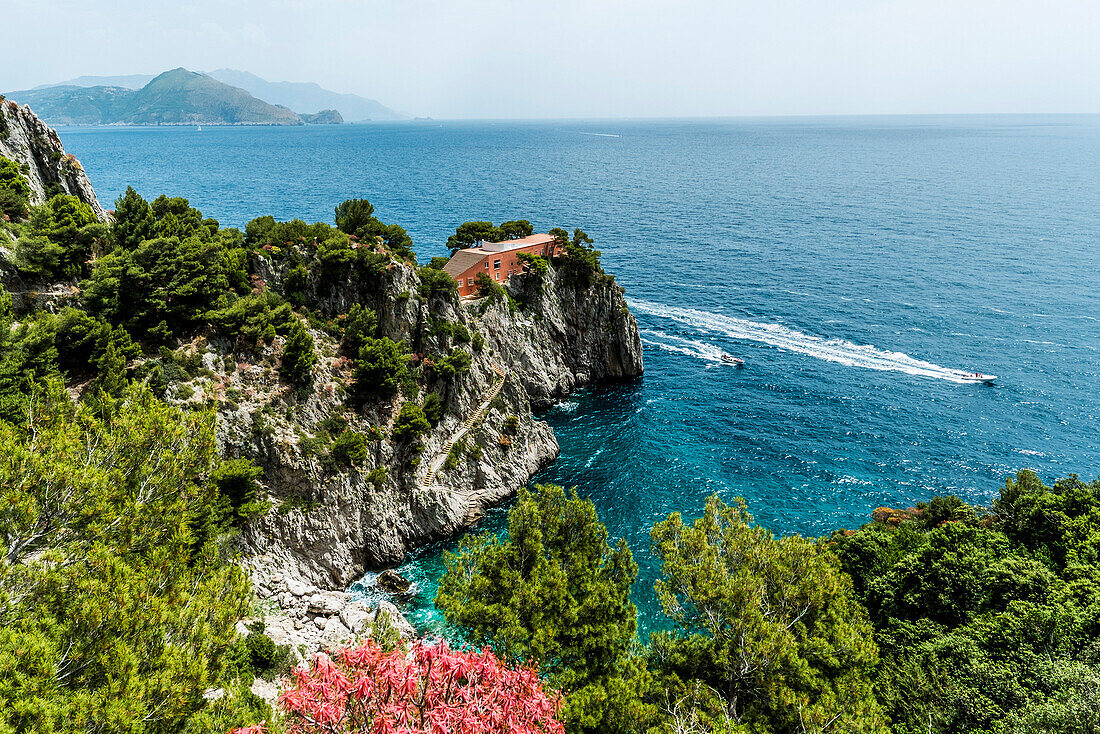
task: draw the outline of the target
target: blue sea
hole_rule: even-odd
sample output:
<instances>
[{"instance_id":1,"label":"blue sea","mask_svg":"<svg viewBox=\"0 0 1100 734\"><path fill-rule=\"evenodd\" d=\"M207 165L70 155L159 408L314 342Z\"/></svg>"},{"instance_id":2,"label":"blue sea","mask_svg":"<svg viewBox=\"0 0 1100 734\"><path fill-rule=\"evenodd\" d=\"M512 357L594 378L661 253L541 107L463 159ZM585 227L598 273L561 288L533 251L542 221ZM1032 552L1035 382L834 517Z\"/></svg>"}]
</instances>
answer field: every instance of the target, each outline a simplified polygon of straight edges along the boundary
<instances>
[{"instance_id":1,"label":"blue sea","mask_svg":"<svg viewBox=\"0 0 1100 734\"><path fill-rule=\"evenodd\" d=\"M382 219L408 228L422 260L445 253L445 239L462 221L529 218L538 229L582 227L596 240L606 267L625 288L645 343L646 374L637 381L585 390L545 414L561 442L561 458L534 481L561 483L594 500L612 535L627 538L641 567L636 596L646 629L662 624L651 587L659 571L649 550L649 527L675 509L694 516L709 494L745 498L757 521L775 532L820 535L864 523L877 506L906 506L948 492L987 505L1014 471L1028 466L1048 480L1074 473L1094 479L1100 465L1100 117L959 116L652 121L436 122L292 128L62 128L66 149L80 158L105 206L132 184L144 196L180 195L224 225L242 226L256 215L331 221L334 205L347 198L368 197ZM429 603L443 545L420 551L405 568L423 587L413 615L427 625L436 619ZM999 376L995 386L962 383L960 373L977 370ZM741 370L721 362L723 350L746 360ZM486 521L490 530L501 527L504 507Z\"/></svg>"}]
</instances>

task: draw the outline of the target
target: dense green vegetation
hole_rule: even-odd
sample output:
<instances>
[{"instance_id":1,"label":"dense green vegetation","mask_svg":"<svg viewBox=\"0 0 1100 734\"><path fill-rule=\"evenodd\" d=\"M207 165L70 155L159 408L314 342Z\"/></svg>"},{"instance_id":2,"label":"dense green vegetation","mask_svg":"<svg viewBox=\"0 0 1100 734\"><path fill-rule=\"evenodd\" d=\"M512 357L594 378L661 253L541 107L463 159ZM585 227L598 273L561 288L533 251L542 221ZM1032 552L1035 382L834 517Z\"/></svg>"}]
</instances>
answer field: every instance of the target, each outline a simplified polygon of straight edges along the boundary
<instances>
[{"instance_id":1,"label":"dense green vegetation","mask_svg":"<svg viewBox=\"0 0 1100 734\"><path fill-rule=\"evenodd\" d=\"M1100 729L1100 481L1085 483L1072 476L1047 487L1029 470L1008 481L990 509L972 507L954 498L939 498L907 511L877 511L875 521L854 532L837 532L830 540L871 619L882 658L875 686L896 732L1082 732Z\"/></svg>"},{"instance_id":2,"label":"dense green vegetation","mask_svg":"<svg viewBox=\"0 0 1100 734\"><path fill-rule=\"evenodd\" d=\"M473 246L480 242L488 242L492 243L515 239L520 239L534 234L534 228L528 220L514 220L503 222L498 227L487 221L472 221L464 223L458 226L455 234L450 236L447 241L447 247L453 251Z\"/></svg>"},{"instance_id":3,"label":"dense green vegetation","mask_svg":"<svg viewBox=\"0 0 1100 734\"><path fill-rule=\"evenodd\" d=\"M450 555L436 601L449 621L462 627L473 644L491 644L499 655L515 659L539 661L551 684L567 693L563 717L569 731L600 732L630 732L645 711L638 692L647 680L645 668L632 653L638 613L629 596L638 569L622 540L614 550L608 545L606 528L598 521L593 504L554 486L540 486L532 493L522 489L509 517L509 538L503 542L491 533L463 538L458 555Z\"/></svg>"},{"instance_id":4,"label":"dense green vegetation","mask_svg":"<svg viewBox=\"0 0 1100 734\"><path fill-rule=\"evenodd\" d=\"M415 456L420 436L443 418L448 406L430 386L441 379L434 370L415 364L406 346L381 335L377 313L395 261L416 262L405 230L378 221L369 203L358 199L336 208L341 227L259 217L242 232L205 217L184 199L161 196L150 203L130 188L116 203L114 221L104 225L79 199L58 193L36 208L24 205L25 181L17 169L2 182L13 205L3 234L14 238L6 273L18 272L16 299L0 286L0 731L214 731L270 719L269 706L246 690L254 675L286 674L290 659L256 625L243 637L233 627L253 604L247 578L232 561L234 533L272 505L261 493L262 471L246 456L222 460L215 453L213 408L245 399L239 390L215 393L234 371L258 362L275 387L287 383L287 419L320 365L317 339L324 334L352 366L325 379L344 379L345 402L302 440L321 444L314 454L324 471L362 471L377 491L386 483L387 469L371 465L372 446L386 436L377 426L357 432L346 419L357 405L370 410L402 393L407 398L395 416L393 438ZM452 378L470 367L469 330L433 315L416 340L441 351L443 368ZM453 283L429 276L424 298L453 294ZM252 425L262 433L275 410L265 404ZM46 291L64 305L46 310L38 306ZM201 380L207 397L191 400ZM203 698L215 687L224 691L220 699Z\"/></svg>"},{"instance_id":5,"label":"dense green vegetation","mask_svg":"<svg viewBox=\"0 0 1100 734\"><path fill-rule=\"evenodd\" d=\"M1004 732L1095 732L1100 726L1100 481L1085 484L1074 476L1045 487L1031 471L1010 479L990 509L972 507L953 497L939 497L909 510L878 510L872 523L817 540L793 536L777 538L753 524L742 502L729 507L713 496L698 519L688 524L676 512L655 526L651 537L663 571L656 588L670 629L654 633L644 648L634 639L635 611L628 598L636 570L623 543L613 551L590 503L553 486L523 492L509 516L507 537L469 535L449 557L436 602L474 644L489 644L504 657L537 660L546 678L567 695L562 717L568 731L729 732Z\"/></svg>"},{"instance_id":6,"label":"dense green vegetation","mask_svg":"<svg viewBox=\"0 0 1100 734\"><path fill-rule=\"evenodd\" d=\"M73 405L59 385L53 382L32 396L18 425L0 421L0 532L4 555L0 567L0 731L56 732L117 731L181 731L204 706L203 691L216 685L238 686L239 678L226 678L226 656L232 644L234 623L246 612L250 591L241 569L223 560L217 540L230 521L211 472L217 466L210 413L186 413L160 403L142 386L128 389L119 401L107 398L93 407ZM266 710L242 692L225 716L232 724L264 716Z\"/></svg>"}]
</instances>

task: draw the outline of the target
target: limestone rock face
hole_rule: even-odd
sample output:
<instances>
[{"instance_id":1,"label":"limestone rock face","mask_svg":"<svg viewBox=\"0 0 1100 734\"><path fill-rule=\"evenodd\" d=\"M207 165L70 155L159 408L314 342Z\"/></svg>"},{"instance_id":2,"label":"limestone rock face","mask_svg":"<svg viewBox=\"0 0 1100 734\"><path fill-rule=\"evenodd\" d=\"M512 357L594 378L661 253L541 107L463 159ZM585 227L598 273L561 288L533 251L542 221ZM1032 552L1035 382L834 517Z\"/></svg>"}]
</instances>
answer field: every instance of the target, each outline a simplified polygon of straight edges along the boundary
<instances>
[{"instance_id":1,"label":"limestone rock face","mask_svg":"<svg viewBox=\"0 0 1100 734\"><path fill-rule=\"evenodd\" d=\"M443 398L447 414L422 440L420 452L391 439L393 421L407 395L345 415L351 431L380 431L363 465L328 470L302 450L302 436L341 408L341 386L350 379L351 366L329 356L320 360L311 394L293 398L257 365L247 365L225 375L223 388L245 397L237 407L223 403L218 414L218 440L224 456L249 456L265 468L264 480L272 509L243 528L240 540L246 564L325 588L342 590L368 570L396 566L409 550L452 535L476 522L487 508L507 498L558 455L558 446L551 428L531 414L593 380L632 378L643 371L641 344L635 320L626 307L622 291L609 276L600 274L590 283L576 283L552 267L547 274L514 276L509 283L511 297L468 301L409 298L420 282L414 268L394 263L375 308L381 332L425 356L445 354L457 344L450 336L433 335L431 324L458 324L485 341L480 347L458 344L473 355L471 369L451 382L432 387ZM333 313L345 312L357 294L329 293ZM335 344L324 333L312 331L320 353L335 353ZM278 405L293 401L293 419L283 419L282 407L258 417L264 406ZM450 443L470 416L477 418L454 447ZM268 272L268 282L278 281L279 273ZM192 400L205 399L200 386Z\"/></svg>"},{"instance_id":2,"label":"limestone rock face","mask_svg":"<svg viewBox=\"0 0 1100 734\"><path fill-rule=\"evenodd\" d=\"M384 625L402 637L413 637L416 631L393 605L384 601L367 604L342 591L324 590L300 581L293 581L279 574L266 575L262 569L252 575L257 593L265 599L276 603L273 610L270 604L260 604L269 611L238 621L237 630L241 635L248 635L250 622L260 621L264 623L264 632L278 645L289 645L298 662L308 662L316 652L353 644L356 640L370 636L379 625Z\"/></svg>"},{"instance_id":3,"label":"limestone rock face","mask_svg":"<svg viewBox=\"0 0 1100 734\"><path fill-rule=\"evenodd\" d=\"M32 189L31 204L35 205L44 202L49 185L58 185L63 192L75 196L90 206L101 221L107 218L95 195L90 182L78 160L65 152L57 132L38 118L28 106L19 107L13 100L0 101L0 155L17 163L28 180Z\"/></svg>"}]
</instances>

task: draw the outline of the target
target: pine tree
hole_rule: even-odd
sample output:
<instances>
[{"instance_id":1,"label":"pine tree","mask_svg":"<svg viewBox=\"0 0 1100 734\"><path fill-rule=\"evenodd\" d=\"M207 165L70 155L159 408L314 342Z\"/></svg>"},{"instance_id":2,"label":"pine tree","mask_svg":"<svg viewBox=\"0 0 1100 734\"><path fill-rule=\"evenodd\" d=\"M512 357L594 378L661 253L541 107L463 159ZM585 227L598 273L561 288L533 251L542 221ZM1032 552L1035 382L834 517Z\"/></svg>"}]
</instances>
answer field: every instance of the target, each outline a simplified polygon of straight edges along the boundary
<instances>
[{"instance_id":1,"label":"pine tree","mask_svg":"<svg viewBox=\"0 0 1100 734\"><path fill-rule=\"evenodd\" d=\"M731 507L713 495L707 502L703 516L687 526L677 511L652 529L653 548L662 561L663 578L655 584L663 610L679 631L654 634L653 645L672 680L696 680L717 699L718 721L734 721L755 731L815 731L886 732L884 714L873 694L871 672L879 662L872 627L853 593L851 579L840 570L837 558L810 539L795 535L776 539L766 530L753 524L742 499Z\"/></svg>"},{"instance_id":2,"label":"pine tree","mask_svg":"<svg viewBox=\"0 0 1100 734\"><path fill-rule=\"evenodd\" d=\"M294 319L291 325L284 348L280 368L280 375L289 382L297 384L305 384L310 378L311 371L317 361L313 339L298 319Z\"/></svg>"},{"instance_id":3,"label":"pine tree","mask_svg":"<svg viewBox=\"0 0 1100 734\"><path fill-rule=\"evenodd\" d=\"M113 241L117 246L130 250L135 249L141 242L154 236L153 231L155 220L151 205L132 188L128 187L126 193L115 201L115 211L111 233Z\"/></svg>"},{"instance_id":4,"label":"pine tree","mask_svg":"<svg viewBox=\"0 0 1100 734\"><path fill-rule=\"evenodd\" d=\"M446 569L436 600L448 622L462 627L472 645L488 644L507 659L538 661L550 684L566 693L562 717L569 732L632 732L652 713L639 699L648 682L643 664L630 653L636 638L637 611L629 596L638 569L624 540L613 549L607 542L607 528L599 521L593 503L554 485L539 485L533 492L522 488L509 516L507 540L490 533L463 538L458 554L445 555Z\"/></svg>"}]
</instances>

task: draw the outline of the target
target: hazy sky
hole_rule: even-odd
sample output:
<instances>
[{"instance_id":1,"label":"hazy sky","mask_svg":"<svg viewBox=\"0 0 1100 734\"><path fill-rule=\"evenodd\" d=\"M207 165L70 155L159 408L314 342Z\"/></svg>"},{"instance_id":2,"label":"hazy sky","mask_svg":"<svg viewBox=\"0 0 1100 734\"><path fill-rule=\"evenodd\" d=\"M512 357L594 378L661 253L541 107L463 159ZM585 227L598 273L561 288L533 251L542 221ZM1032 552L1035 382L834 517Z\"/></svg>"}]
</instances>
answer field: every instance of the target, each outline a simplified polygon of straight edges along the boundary
<instances>
[{"instance_id":1,"label":"hazy sky","mask_svg":"<svg viewBox=\"0 0 1100 734\"><path fill-rule=\"evenodd\" d=\"M5 37L19 41L0 45L0 89L13 90L87 74L153 73L180 66L200 71L226 67L251 71L270 80L315 81L333 90L359 93L411 114L441 117L606 117L971 112L1100 112L1100 0L541 0L2 0Z\"/></svg>"}]
</instances>

